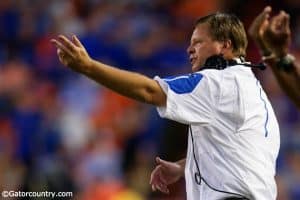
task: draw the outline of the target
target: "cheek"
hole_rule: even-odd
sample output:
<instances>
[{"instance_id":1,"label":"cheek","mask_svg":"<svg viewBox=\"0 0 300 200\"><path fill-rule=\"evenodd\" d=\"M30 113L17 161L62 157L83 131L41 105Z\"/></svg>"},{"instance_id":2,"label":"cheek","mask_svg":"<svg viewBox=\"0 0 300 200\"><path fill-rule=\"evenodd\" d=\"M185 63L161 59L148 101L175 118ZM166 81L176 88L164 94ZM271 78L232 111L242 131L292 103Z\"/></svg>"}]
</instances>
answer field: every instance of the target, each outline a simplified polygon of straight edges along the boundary
<instances>
[{"instance_id":1,"label":"cheek","mask_svg":"<svg viewBox=\"0 0 300 200\"><path fill-rule=\"evenodd\" d=\"M213 51L209 50L211 49L205 48L199 48L197 52L197 55L198 61L202 62L200 61L206 60L207 57L211 56L211 55Z\"/></svg>"},{"instance_id":2,"label":"cheek","mask_svg":"<svg viewBox=\"0 0 300 200\"><path fill-rule=\"evenodd\" d=\"M220 52L220 48L219 50L218 46L216 46L210 45L212 46L208 46L208 47L204 49L205 54L209 55L213 55L221 53Z\"/></svg>"},{"instance_id":3,"label":"cheek","mask_svg":"<svg viewBox=\"0 0 300 200\"><path fill-rule=\"evenodd\" d=\"M209 47L202 48L200 49L199 47L199 50L198 55L200 59L205 60L209 57L215 55L217 55L221 53L221 51L218 47L214 46L207 46Z\"/></svg>"}]
</instances>

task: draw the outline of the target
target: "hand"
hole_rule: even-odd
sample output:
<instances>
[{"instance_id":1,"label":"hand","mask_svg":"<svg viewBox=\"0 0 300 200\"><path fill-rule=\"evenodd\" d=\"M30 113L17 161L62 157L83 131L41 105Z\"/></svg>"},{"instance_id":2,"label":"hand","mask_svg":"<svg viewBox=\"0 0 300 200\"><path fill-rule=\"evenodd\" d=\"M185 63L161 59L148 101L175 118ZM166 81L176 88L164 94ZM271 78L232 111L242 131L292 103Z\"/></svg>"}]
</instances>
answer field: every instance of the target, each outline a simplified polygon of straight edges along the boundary
<instances>
[{"instance_id":1,"label":"hand","mask_svg":"<svg viewBox=\"0 0 300 200\"><path fill-rule=\"evenodd\" d=\"M89 66L92 61L92 60L89 56L85 48L79 40L75 35L72 36L72 40L71 41L66 37L64 35L60 35L59 34L58 39L59 40L53 39L50 41L56 46L59 59L62 64L69 67L74 70L81 73L85 73L88 69Z\"/></svg>"},{"instance_id":2,"label":"hand","mask_svg":"<svg viewBox=\"0 0 300 200\"><path fill-rule=\"evenodd\" d=\"M266 30L264 36L263 34L263 39L268 48L272 50L276 57L283 57L288 53L288 49L291 42L291 31L289 25L289 21L290 17L289 16L286 12L282 11L280 13L272 18L268 27Z\"/></svg>"},{"instance_id":3,"label":"hand","mask_svg":"<svg viewBox=\"0 0 300 200\"><path fill-rule=\"evenodd\" d=\"M152 187L153 192L154 191L158 190L164 193L169 194L169 190L167 186L177 181L183 176L184 172L184 166L179 164L179 163L174 162L170 162L163 160L158 157L156 157L156 163L158 164L151 174L150 183Z\"/></svg>"},{"instance_id":4,"label":"hand","mask_svg":"<svg viewBox=\"0 0 300 200\"><path fill-rule=\"evenodd\" d=\"M254 20L250 26L249 30L248 31L249 34L258 46L261 51L262 54L264 55L271 54L270 50L269 50L267 45L265 44L264 37L266 31L268 27L270 22L269 23L270 14L272 10L273 9L269 6L268 6L264 8L264 9Z\"/></svg>"}]
</instances>

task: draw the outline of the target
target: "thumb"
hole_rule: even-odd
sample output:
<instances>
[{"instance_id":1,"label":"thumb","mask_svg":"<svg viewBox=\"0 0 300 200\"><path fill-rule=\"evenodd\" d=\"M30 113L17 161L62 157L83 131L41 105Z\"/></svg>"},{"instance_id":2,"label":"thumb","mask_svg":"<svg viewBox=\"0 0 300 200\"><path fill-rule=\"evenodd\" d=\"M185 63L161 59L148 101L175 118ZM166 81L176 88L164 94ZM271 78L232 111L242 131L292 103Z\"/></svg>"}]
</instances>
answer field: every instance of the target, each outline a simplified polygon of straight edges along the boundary
<instances>
[{"instance_id":1,"label":"thumb","mask_svg":"<svg viewBox=\"0 0 300 200\"><path fill-rule=\"evenodd\" d=\"M157 156L155 159L157 164L161 164L162 159L161 158Z\"/></svg>"},{"instance_id":2,"label":"thumb","mask_svg":"<svg viewBox=\"0 0 300 200\"><path fill-rule=\"evenodd\" d=\"M160 159L162 158L156 157L156 163L159 164L164 168L168 167L172 164L170 162Z\"/></svg>"}]
</instances>

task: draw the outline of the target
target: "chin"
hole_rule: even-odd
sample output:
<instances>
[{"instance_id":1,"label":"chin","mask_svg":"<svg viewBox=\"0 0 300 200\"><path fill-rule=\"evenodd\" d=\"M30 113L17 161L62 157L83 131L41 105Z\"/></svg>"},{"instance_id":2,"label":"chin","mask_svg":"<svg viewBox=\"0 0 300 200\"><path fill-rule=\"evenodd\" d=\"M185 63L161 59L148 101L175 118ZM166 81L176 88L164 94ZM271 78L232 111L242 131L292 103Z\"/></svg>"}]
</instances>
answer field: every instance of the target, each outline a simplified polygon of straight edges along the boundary
<instances>
[{"instance_id":1,"label":"chin","mask_svg":"<svg viewBox=\"0 0 300 200\"><path fill-rule=\"evenodd\" d=\"M201 67L197 65L193 65L192 68L192 72L196 72L200 70L201 68Z\"/></svg>"}]
</instances>

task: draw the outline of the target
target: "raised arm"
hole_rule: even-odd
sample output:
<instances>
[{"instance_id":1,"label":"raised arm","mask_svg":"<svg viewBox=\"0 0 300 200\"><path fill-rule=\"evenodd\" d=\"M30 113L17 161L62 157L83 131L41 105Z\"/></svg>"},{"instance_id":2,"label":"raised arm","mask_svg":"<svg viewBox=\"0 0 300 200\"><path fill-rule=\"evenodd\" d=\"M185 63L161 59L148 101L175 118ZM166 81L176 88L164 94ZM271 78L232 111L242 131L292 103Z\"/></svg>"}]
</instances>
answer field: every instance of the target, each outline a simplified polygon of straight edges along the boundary
<instances>
[{"instance_id":1,"label":"raised arm","mask_svg":"<svg viewBox=\"0 0 300 200\"><path fill-rule=\"evenodd\" d=\"M260 15L258 15L251 25L249 30L249 34L256 43L259 49L265 63L270 66L278 82L281 87L296 105L300 108L300 66L292 55L288 54L291 41L291 33L289 25L289 15L283 11L278 14L270 19L271 7L267 6Z\"/></svg>"},{"instance_id":2,"label":"raised arm","mask_svg":"<svg viewBox=\"0 0 300 200\"><path fill-rule=\"evenodd\" d=\"M56 46L59 59L61 63L75 71L85 75L90 78L94 80L104 86L118 93L136 100L158 106L164 106L166 103L166 96L162 89L156 81L140 74L119 69L102 63L92 59L88 54L85 48L79 40L74 34L70 40L63 35L59 35L57 39L52 39L51 42Z\"/></svg>"}]
</instances>

